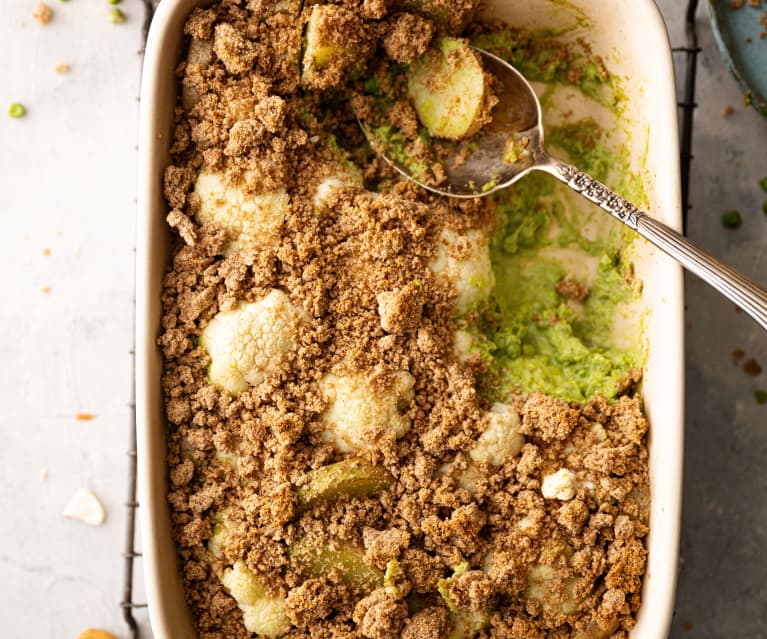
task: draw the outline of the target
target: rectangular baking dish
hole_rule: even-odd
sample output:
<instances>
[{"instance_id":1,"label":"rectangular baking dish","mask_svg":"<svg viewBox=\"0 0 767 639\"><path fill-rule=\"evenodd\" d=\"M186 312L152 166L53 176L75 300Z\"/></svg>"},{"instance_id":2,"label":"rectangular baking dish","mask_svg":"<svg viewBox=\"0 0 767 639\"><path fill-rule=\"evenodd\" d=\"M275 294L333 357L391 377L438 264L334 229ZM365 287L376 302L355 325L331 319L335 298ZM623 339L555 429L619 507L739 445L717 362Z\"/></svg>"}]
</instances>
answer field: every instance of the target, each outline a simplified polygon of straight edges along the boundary
<instances>
[{"instance_id":1,"label":"rectangular baking dish","mask_svg":"<svg viewBox=\"0 0 767 639\"><path fill-rule=\"evenodd\" d=\"M156 639L191 639L196 636L184 598L170 528L169 508L166 501L165 422L161 389L161 358L155 341L160 332L162 279L168 265L169 232L165 222L167 208L162 195L163 172L167 164L177 86L174 74L181 46L184 21L194 7L211 3L205 0L163 0L156 11L146 48L140 106L138 210L137 238L136 363L139 488L144 571L151 623ZM679 230L681 217L675 88L670 46L662 17L652 0L486 0L484 16L501 18L516 26L556 28L586 21L591 25L584 35L612 72L629 80L625 87L630 102L625 117L628 127L627 143L635 167L643 171L651 214ZM673 609L678 554L683 448L684 355L683 350L683 282L681 268L642 240L635 242L635 263L638 276L643 280L644 336L649 346L644 387L646 409L650 420L651 530L648 538L649 556L641 611L631 639L659 639L667 637Z\"/></svg>"}]
</instances>

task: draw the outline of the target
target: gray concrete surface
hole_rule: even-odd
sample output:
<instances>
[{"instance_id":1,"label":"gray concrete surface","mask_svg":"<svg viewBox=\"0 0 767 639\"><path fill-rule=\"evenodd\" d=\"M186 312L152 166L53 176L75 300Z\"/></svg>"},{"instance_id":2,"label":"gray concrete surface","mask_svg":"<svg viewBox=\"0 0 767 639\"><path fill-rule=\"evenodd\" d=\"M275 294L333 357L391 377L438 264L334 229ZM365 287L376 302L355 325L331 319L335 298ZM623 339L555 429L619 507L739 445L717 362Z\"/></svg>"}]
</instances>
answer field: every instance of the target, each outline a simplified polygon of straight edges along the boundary
<instances>
[{"instance_id":1,"label":"gray concrete surface","mask_svg":"<svg viewBox=\"0 0 767 639\"><path fill-rule=\"evenodd\" d=\"M733 363L733 351L745 351L744 361L752 357L767 368L767 336L754 323L694 277L687 276L686 423L683 525L676 611L671 636L675 639L756 639L767 636L767 405L757 405L753 391L767 388L767 375L750 376ZM699 65L691 201L687 235L711 252L760 281L767 282L767 217L761 207L767 196L758 184L767 174L767 120L743 104L743 94L726 69L714 45L705 7L701 7L697 18L702 52ZM659 0L674 46L684 43L684 0ZM723 212L735 209L743 216L743 227L734 231L725 230L718 221ZM727 104L736 109L727 119L721 116Z\"/></svg>"}]
</instances>

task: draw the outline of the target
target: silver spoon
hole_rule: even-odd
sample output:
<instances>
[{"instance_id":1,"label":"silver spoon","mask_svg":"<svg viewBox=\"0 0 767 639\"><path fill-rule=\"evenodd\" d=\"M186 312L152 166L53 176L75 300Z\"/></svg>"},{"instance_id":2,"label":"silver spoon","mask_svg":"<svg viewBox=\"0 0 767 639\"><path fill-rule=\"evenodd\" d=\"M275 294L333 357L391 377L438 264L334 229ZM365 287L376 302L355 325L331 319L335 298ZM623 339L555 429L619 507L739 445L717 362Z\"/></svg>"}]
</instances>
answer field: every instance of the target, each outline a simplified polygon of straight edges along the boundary
<instances>
[{"instance_id":1,"label":"silver spoon","mask_svg":"<svg viewBox=\"0 0 767 639\"><path fill-rule=\"evenodd\" d=\"M658 221L574 166L549 155L544 146L541 107L537 97L529 82L512 66L503 60L483 50L474 48L481 56L485 69L500 81L496 94L499 100L493 111L493 120L476 135L474 149L464 158L465 150L457 143L449 147L443 165L447 178L438 188L422 183L410 174L406 167L387 155L374 138L368 136L371 146L403 175L433 193L459 198L481 197L510 186L532 171L539 170L551 174L631 228L736 304L767 330L767 291L739 272L725 265L692 243L678 232ZM362 126L363 131L368 135L368 127Z\"/></svg>"}]
</instances>

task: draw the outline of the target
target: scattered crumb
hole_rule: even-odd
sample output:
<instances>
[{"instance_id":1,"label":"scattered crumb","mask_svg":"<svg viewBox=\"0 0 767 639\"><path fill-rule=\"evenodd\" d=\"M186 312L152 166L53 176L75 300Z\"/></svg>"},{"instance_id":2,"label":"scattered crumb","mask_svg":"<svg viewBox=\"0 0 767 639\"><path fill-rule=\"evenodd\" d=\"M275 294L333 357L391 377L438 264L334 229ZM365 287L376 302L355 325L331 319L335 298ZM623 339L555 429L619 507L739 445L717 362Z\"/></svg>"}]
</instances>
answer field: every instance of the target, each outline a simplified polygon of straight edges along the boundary
<instances>
[{"instance_id":1,"label":"scattered crumb","mask_svg":"<svg viewBox=\"0 0 767 639\"><path fill-rule=\"evenodd\" d=\"M727 118L734 113L735 110L733 106L728 104L722 109L722 113L721 114L723 118Z\"/></svg>"},{"instance_id":2,"label":"scattered crumb","mask_svg":"<svg viewBox=\"0 0 767 639\"><path fill-rule=\"evenodd\" d=\"M49 286L44 286L41 288L41 292L45 294L49 294L51 291L51 287Z\"/></svg>"},{"instance_id":3,"label":"scattered crumb","mask_svg":"<svg viewBox=\"0 0 767 639\"><path fill-rule=\"evenodd\" d=\"M99 629L90 628L83 631L78 635L77 639L117 639L114 635L106 631Z\"/></svg>"},{"instance_id":4,"label":"scattered crumb","mask_svg":"<svg viewBox=\"0 0 767 639\"><path fill-rule=\"evenodd\" d=\"M46 3L40 2L34 11L32 17L38 21L42 25L46 25L52 20L53 14L51 9Z\"/></svg>"},{"instance_id":5,"label":"scattered crumb","mask_svg":"<svg viewBox=\"0 0 767 639\"><path fill-rule=\"evenodd\" d=\"M738 365L745 355L745 351L741 349L737 349L732 352L732 357L733 365Z\"/></svg>"},{"instance_id":6,"label":"scattered crumb","mask_svg":"<svg viewBox=\"0 0 767 639\"><path fill-rule=\"evenodd\" d=\"M730 0L728 4L729 9L738 9L742 8L745 4L745 0Z\"/></svg>"},{"instance_id":7,"label":"scattered crumb","mask_svg":"<svg viewBox=\"0 0 767 639\"><path fill-rule=\"evenodd\" d=\"M721 223L725 228L733 230L739 228L742 224L742 218L739 212L735 210L724 213L721 217Z\"/></svg>"},{"instance_id":8,"label":"scattered crumb","mask_svg":"<svg viewBox=\"0 0 767 639\"><path fill-rule=\"evenodd\" d=\"M762 372L762 367L755 359L751 358L743 364L743 371L750 376L754 377L759 376Z\"/></svg>"},{"instance_id":9,"label":"scattered crumb","mask_svg":"<svg viewBox=\"0 0 767 639\"><path fill-rule=\"evenodd\" d=\"M71 71L71 67L69 64L65 63L59 63L55 65L54 69L56 73L62 74L66 74L70 72Z\"/></svg>"},{"instance_id":10,"label":"scattered crumb","mask_svg":"<svg viewBox=\"0 0 767 639\"><path fill-rule=\"evenodd\" d=\"M40 481L43 482L47 481L48 477L48 470L46 467L42 467L40 471Z\"/></svg>"},{"instance_id":11,"label":"scattered crumb","mask_svg":"<svg viewBox=\"0 0 767 639\"><path fill-rule=\"evenodd\" d=\"M62 514L66 518L79 520L88 525L93 526L99 526L104 523L106 516L103 506L94 493L80 488L70 499L65 508Z\"/></svg>"},{"instance_id":12,"label":"scattered crumb","mask_svg":"<svg viewBox=\"0 0 767 639\"><path fill-rule=\"evenodd\" d=\"M45 248L43 251L43 255L45 256L49 256L51 255L51 251L49 248Z\"/></svg>"},{"instance_id":13,"label":"scattered crumb","mask_svg":"<svg viewBox=\"0 0 767 639\"><path fill-rule=\"evenodd\" d=\"M79 421L90 421L94 420L97 416L96 414L88 413L78 413L75 415L75 419Z\"/></svg>"}]
</instances>

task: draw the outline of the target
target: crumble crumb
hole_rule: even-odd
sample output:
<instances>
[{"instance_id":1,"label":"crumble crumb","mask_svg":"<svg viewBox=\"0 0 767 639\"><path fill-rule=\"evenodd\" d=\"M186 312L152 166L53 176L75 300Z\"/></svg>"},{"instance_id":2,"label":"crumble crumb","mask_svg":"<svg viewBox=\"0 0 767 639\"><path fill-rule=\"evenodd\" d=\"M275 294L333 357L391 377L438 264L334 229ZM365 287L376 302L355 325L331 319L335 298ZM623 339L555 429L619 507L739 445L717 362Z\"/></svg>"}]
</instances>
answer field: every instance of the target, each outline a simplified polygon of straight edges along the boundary
<instances>
[{"instance_id":1,"label":"crumble crumb","mask_svg":"<svg viewBox=\"0 0 767 639\"><path fill-rule=\"evenodd\" d=\"M434 34L434 26L432 22L415 14L404 13L395 16L389 20L386 26L386 33L383 39L383 47L389 57L396 62L408 64L413 62L426 51Z\"/></svg>"},{"instance_id":2,"label":"crumble crumb","mask_svg":"<svg viewBox=\"0 0 767 639\"><path fill-rule=\"evenodd\" d=\"M40 2L35 9L32 15L32 17L36 20L42 25L46 25L50 23L53 17L53 12L49 5L45 4L44 2Z\"/></svg>"},{"instance_id":3,"label":"crumble crumb","mask_svg":"<svg viewBox=\"0 0 767 639\"><path fill-rule=\"evenodd\" d=\"M588 296L589 291L587 287L581 283L571 278L565 278L557 283L555 287L558 293L563 297L570 300L581 302Z\"/></svg>"}]
</instances>

